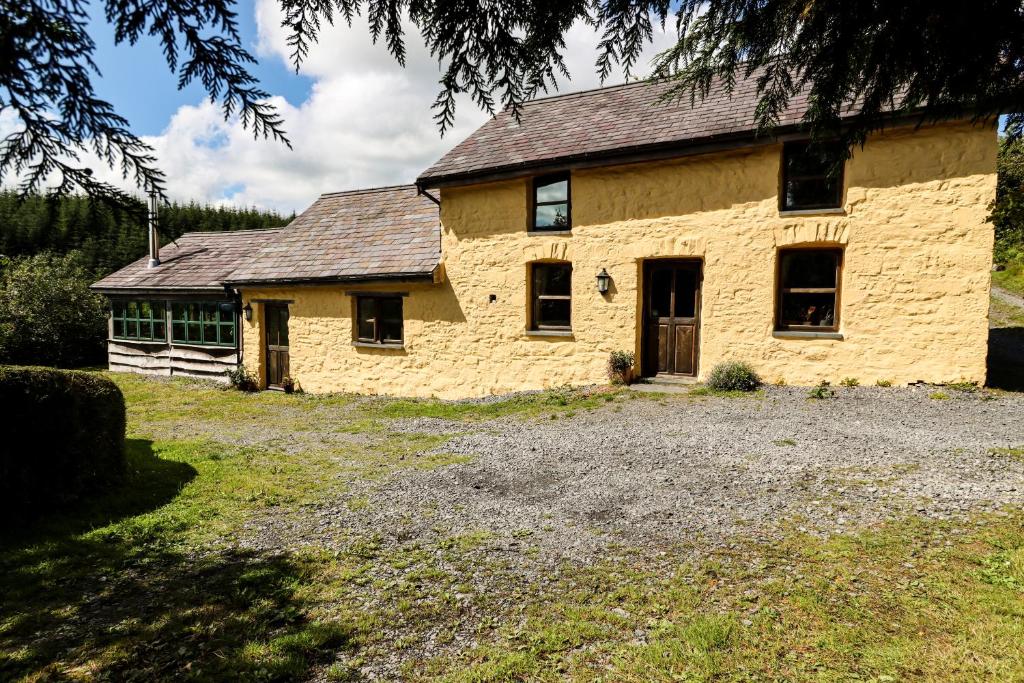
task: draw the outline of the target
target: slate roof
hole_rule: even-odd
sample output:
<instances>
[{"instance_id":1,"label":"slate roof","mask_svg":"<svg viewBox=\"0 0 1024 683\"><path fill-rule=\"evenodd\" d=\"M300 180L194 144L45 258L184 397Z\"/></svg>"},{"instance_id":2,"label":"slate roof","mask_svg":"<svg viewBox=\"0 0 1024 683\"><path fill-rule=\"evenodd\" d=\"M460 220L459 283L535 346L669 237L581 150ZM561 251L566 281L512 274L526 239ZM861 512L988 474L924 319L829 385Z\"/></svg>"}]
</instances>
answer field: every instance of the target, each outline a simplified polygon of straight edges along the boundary
<instances>
[{"instance_id":1,"label":"slate roof","mask_svg":"<svg viewBox=\"0 0 1024 683\"><path fill-rule=\"evenodd\" d=\"M427 197L419 194L414 184L325 194L270 241L256 251L225 278L225 283L244 284L363 280L430 277L440 262L440 223L438 207Z\"/></svg>"},{"instance_id":2,"label":"slate roof","mask_svg":"<svg viewBox=\"0 0 1024 683\"><path fill-rule=\"evenodd\" d=\"M426 187L496 173L589 159L608 158L675 146L682 147L738 138L750 139L756 127L754 115L757 102L756 77L738 81L731 97L720 87L713 86L707 98L692 105L688 96L668 101L658 100L672 85L665 83L640 82L532 100L523 107L519 123L507 110L493 117L419 176L416 183ZM799 123L807 107L807 96L799 95L791 100L789 108L779 119L781 128Z\"/></svg>"},{"instance_id":3,"label":"slate roof","mask_svg":"<svg viewBox=\"0 0 1024 683\"><path fill-rule=\"evenodd\" d=\"M281 231L281 229L260 229L223 232L192 232L183 234L176 241L160 248L161 265L148 269L148 255L94 283L91 288L99 291L168 289L192 291L212 290L223 291L222 281L240 262Z\"/></svg>"}]
</instances>

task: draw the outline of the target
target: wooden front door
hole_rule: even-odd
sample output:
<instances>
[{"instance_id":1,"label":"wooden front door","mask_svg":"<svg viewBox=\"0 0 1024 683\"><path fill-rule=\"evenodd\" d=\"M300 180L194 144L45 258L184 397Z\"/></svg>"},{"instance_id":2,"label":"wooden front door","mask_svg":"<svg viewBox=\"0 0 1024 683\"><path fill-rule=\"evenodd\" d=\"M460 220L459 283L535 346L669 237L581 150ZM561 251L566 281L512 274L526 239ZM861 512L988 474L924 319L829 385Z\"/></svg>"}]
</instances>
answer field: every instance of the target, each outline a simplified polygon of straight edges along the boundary
<instances>
[{"instance_id":1,"label":"wooden front door","mask_svg":"<svg viewBox=\"0 0 1024 683\"><path fill-rule=\"evenodd\" d=\"M701 283L702 279L701 264L697 261L650 261L645 266L645 280L644 309L645 313L643 370L645 376L664 374L695 376L697 372Z\"/></svg>"},{"instance_id":2,"label":"wooden front door","mask_svg":"<svg viewBox=\"0 0 1024 683\"><path fill-rule=\"evenodd\" d=\"M287 304L279 303L264 303L266 375L268 387L280 387L284 378L289 376L289 352L288 323L289 313Z\"/></svg>"}]
</instances>

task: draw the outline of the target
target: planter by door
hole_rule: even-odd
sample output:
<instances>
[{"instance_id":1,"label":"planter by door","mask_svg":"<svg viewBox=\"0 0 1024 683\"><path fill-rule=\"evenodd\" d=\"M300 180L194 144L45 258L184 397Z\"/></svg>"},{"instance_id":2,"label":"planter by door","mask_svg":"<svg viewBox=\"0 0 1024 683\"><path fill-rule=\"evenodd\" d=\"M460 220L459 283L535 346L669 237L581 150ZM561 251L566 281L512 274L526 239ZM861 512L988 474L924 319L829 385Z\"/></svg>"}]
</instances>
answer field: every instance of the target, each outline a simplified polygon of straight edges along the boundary
<instances>
[{"instance_id":1,"label":"planter by door","mask_svg":"<svg viewBox=\"0 0 1024 683\"><path fill-rule=\"evenodd\" d=\"M644 283L644 306L643 375L648 376L664 374L669 375L695 376L697 372L702 271L700 261L650 261L645 264Z\"/></svg>"},{"instance_id":2,"label":"planter by door","mask_svg":"<svg viewBox=\"0 0 1024 683\"><path fill-rule=\"evenodd\" d=\"M268 387L280 388L284 378L289 376L289 354L288 323L289 313L287 304L279 303L264 303L266 378Z\"/></svg>"}]
</instances>

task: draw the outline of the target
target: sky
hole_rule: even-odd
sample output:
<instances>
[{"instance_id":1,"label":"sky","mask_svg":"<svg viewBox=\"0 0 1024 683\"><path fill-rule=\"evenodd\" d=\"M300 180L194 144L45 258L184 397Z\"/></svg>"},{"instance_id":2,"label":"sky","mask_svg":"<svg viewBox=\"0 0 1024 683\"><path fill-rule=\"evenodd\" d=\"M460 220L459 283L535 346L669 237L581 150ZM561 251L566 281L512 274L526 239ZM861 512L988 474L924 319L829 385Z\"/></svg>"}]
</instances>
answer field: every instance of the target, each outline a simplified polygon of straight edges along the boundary
<instances>
[{"instance_id":1,"label":"sky","mask_svg":"<svg viewBox=\"0 0 1024 683\"><path fill-rule=\"evenodd\" d=\"M255 140L234 121L224 121L218 106L208 101L201 87L194 84L180 91L155 40L146 39L134 46L115 45L111 29L99 14L92 22L92 34L97 44L95 60L102 74L93 79L97 92L129 120L133 131L154 147L172 199L268 208L288 213L302 210L323 192L411 182L422 171L486 120L487 115L466 101L459 102L455 127L442 138L429 109L438 91L439 68L415 34L409 31L407 67L401 68L382 45L372 45L364 19L357 18L352 28L343 25L325 28L298 75L291 66L276 0L240 0L237 9L246 48L259 60L253 71L283 116L293 150L274 140ZM597 36L593 30L581 25L569 30L565 55L573 81L560 83L560 93L599 86L594 70ZM671 43L669 35L658 35L641 63L641 71L656 53ZM96 168L98 176L124 184L115 173ZM623 82L622 74L615 74L605 85Z\"/></svg>"}]
</instances>

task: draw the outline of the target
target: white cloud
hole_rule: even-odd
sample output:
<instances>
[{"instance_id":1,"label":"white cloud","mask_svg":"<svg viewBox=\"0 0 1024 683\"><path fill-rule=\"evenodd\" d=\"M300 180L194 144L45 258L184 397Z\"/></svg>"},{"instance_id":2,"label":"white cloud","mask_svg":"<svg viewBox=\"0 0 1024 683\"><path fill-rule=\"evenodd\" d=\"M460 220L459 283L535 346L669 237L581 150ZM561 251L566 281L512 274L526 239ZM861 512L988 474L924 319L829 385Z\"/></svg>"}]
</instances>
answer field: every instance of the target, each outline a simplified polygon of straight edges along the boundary
<instances>
[{"instance_id":1,"label":"white cloud","mask_svg":"<svg viewBox=\"0 0 1024 683\"><path fill-rule=\"evenodd\" d=\"M282 98L273 99L284 118L293 149L271 140L257 140L235 123L224 121L217 106L208 102L179 108L161 135L146 139L156 150L160 166L167 173L169 193L173 198L274 208L286 212L303 210L321 192L408 182L487 119L485 114L466 101L459 102L455 128L441 138L432 116L431 105L437 93L440 71L417 35L409 31L407 67L401 68L382 45L372 45L364 20L357 18L352 28L343 25L325 28L303 65L303 73L314 80L309 98L294 107ZM578 24L566 36L566 60L574 80L561 84L564 92L599 86L593 66L598 38L592 29ZM289 51L276 0L258 0L255 8L260 38L257 49L260 58L288 61ZM638 67L646 71L650 57L670 43L670 36L660 35ZM113 172L101 174L115 181ZM608 82L621 82L621 75Z\"/></svg>"}]
</instances>

